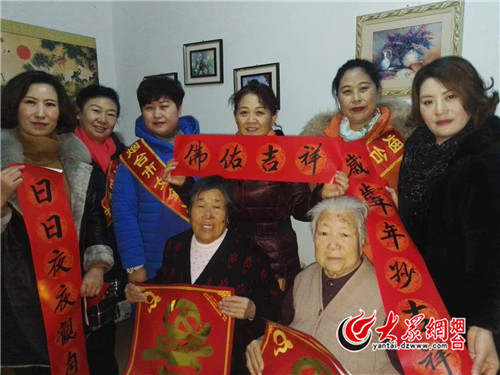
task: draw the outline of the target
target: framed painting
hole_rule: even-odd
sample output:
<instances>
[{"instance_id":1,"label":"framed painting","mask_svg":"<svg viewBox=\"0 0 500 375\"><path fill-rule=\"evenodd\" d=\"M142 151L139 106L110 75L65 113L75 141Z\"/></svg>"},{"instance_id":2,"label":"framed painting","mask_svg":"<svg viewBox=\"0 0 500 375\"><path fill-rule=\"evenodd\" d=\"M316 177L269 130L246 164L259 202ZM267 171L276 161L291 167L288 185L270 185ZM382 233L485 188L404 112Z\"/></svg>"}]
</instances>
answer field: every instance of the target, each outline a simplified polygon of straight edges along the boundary
<instances>
[{"instance_id":1,"label":"framed painting","mask_svg":"<svg viewBox=\"0 0 500 375\"><path fill-rule=\"evenodd\" d=\"M173 72L169 73L165 73L153 75L144 76L143 80L145 80L151 78L169 78L173 80L178 81L178 73L176 72Z\"/></svg>"},{"instance_id":2,"label":"framed painting","mask_svg":"<svg viewBox=\"0 0 500 375\"><path fill-rule=\"evenodd\" d=\"M184 81L185 85L209 84L216 83L223 83L223 43L222 39L217 39L215 40L198 42L194 43L184 44Z\"/></svg>"},{"instance_id":3,"label":"framed painting","mask_svg":"<svg viewBox=\"0 0 500 375\"><path fill-rule=\"evenodd\" d=\"M41 70L58 77L65 88L69 96L74 98L80 89L94 83L98 83L98 75L96 42L95 38L30 25L1 19L1 62L2 66L1 75L2 85L15 76L25 71L36 70Z\"/></svg>"},{"instance_id":4,"label":"framed painting","mask_svg":"<svg viewBox=\"0 0 500 375\"><path fill-rule=\"evenodd\" d=\"M280 108L279 63L270 63L270 64L250 66L234 69L234 92L238 91L251 81L257 81L260 83L270 86L276 95L278 103L278 108Z\"/></svg>"},{"instance_id":5,"label":"framed painting","mask_svg":"<svg viewBox=\"0 0 500 375\"><path fill-rule=\"evenodd\" d=\"M438 3L432 3L419 6L384 12L358 16L356 30L356 56L373 62L380 72L382 80L382 95L387 96L409 96L414 75L419 68L442 56L461 55L464 5L462 1L445 1Z\"/></svg>"}]
</instances>

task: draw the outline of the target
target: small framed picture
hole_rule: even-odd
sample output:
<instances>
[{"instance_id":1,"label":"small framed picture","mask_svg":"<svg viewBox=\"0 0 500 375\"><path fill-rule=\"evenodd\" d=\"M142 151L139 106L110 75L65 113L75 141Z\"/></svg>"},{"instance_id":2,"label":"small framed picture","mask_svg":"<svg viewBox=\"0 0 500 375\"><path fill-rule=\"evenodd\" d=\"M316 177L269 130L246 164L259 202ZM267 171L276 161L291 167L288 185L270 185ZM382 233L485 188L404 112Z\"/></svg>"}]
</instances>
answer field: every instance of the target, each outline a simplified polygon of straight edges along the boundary
<instances>
[{"instance_id":1,"label":"small framed picture","mask_svg":"<svg viewBox=\"0 0 500 375\"><path fill-rule=\"evenodd\" d=\"M250 66L234 69L234 92L238 91L251 81L255 80L271 87L275 94L278 102L278 108L280 108L280 98L279 75L279 63L270 63L270 64Z\"/></svg>"},{"instance_id":2,"label":"small framed picture","mask_svg":"<svg viewBox=\"0 0 500 375\"><path fill-rule=\"evenodd\" d=\"M144 76L143 80L149 79L152 78L169 78L173 80L178 81L178 73L176 72L173 72L169 73L165 73L153 75Z\"/></svg>"},{"instance_id":3,"label":"small framed picture","mask_svg":"<svg viewBox=\"0 0 500 375\"><path fill-rule=\"evenodd\" d=\"M184 81L185 85L209 84L216 83L223 83L223 43L222 39L217 39L215 40L198 42L196 43L184 44Z\"/></svg>"}]
</instances>

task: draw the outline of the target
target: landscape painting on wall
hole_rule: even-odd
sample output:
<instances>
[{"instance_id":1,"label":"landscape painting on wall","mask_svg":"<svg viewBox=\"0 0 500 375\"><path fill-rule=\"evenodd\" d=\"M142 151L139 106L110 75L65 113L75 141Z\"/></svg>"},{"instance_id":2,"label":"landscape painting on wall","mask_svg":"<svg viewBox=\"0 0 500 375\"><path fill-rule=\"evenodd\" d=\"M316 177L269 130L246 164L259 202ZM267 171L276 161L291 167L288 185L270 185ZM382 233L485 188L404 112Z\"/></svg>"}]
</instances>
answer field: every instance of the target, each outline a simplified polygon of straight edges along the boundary
<instances>
[{"instance_id":1,"label":"landscape painting on wall","mask_svg":"<svg viewBox=\"0 0 500 375\"><path fill-rule=\"evenodd\" d=\"M1 74L1 81L2 85L15 76L25 71L41 70L57 76L61 81L70 97L75 97L80 89L94 83L98 83L98 76L96 42L95 38L88 37L35 26L15 22L2 19L1 24L2 35L0 40L2 69Z\"/></svg>"}]
</instances>

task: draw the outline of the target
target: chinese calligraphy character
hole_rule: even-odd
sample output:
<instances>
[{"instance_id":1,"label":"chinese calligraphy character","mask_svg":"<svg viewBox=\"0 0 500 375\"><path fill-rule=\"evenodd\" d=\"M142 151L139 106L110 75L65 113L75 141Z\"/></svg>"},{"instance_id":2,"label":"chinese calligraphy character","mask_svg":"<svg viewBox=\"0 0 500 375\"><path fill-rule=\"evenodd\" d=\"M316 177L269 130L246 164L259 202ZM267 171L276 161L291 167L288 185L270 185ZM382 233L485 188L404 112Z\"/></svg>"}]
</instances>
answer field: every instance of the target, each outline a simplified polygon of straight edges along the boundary
<instances>
[{"instance_id":1,"label":"chinese calligraphy character","mask_svg":"<svg viewBox=\"0 0 500 375\"><path fill-rule=\"evenodd\" d=\"M361 157L358 156L353 154L348 154L346 159L345 160L346 163L349 169L349 172L348 177L355 175L365 174L369 174L369 172L363 165Z\"/></svg>"},{"instance_id":2,"label":"chinese calligraphy character","mask_svg":"<svg viewBox=\"0 0 500 375\"><path fill-rule=\"evenodd\" d=\"M202 165L208 158L208 153L203 151L203 144L199 141L198 140L198 144L191 144L187 153L183 158L187 161L190 166L197 164L197 169L201 171Z\"/></svg>"},{"instance_id":3,"label":"chinese calligraphy character","mask_svg":"<svg viewBox=\"0 0 500 375\"><path fill-rule=\"evenodd\" d=\"M385 150L374 146L372 152L371 150L370 156L377 164L381 164L383 161L387 161L387 157L386 152Z\"/></svg>"},{"instance_id":4,"label":"chinese calligraphy character","mask_svg":"<svg viewBox=\"0 0 500 375\"><path fill-rule=\"evenodd\" d=\"M307 151L298 157L302 165L307 166L312 165L312 175L315 175L318 161L322 158L320 154L322 144L320 143L316 148L308 145L303 146L303 148Z\"/></svg>"},{"instance_id":5,"label":"chinese calligraphy character","mask_svg":"<svg viewBox=\"0 0 500 375\"><path fill-rule=\"evenodd\" d=\"M266 172L277 171L278 169L277 167L279 163L276 158L276 154L280 151L274 149L272 144L268 145L268 151L262 154L266 157L266 158L262 160L262 167Z\"/></svg>"},{"instance_id":6,"label":"chinese calligraphy character","mask_svg":"<svg viewBox=\"0 0 500 375\"><path fill-rule=\"evenodd\" d=\"M360 192L362 197L367 201L371 200L376 191L376 188L365 183L362 183Z\"/></svg>"},{"instance_id":7,"label":"chinese calligraphy character","mask_svg":"<svg viewBox=\"0 0 500 375\"><path fill-rule=\"evenodd\" d=\"M146 175L147 178L149 178L155 174L153 173L157 170L155 166L154 165L154 161L147 165L142 173L142 175Z\"/></svg>"},{"instance_id":8,"label":"chinese calligraphy character","mask_svg":"<svg viewBox=\"0 0 500 375\"><path fill-rule=\"evenodd\" d=\"M433 354L432 352L427 355L422 361L418 362L419 365L424 365L425 370L429 367L431 368L430 369L434 371L438 366L442 365L448 375L452 375L453 373L446 359L449 355L450 354L445 354L445 352L441 350L440 350L435 353L436 362L433 361Z\"/></svg>"},{"instance_id":9,"label":"chinese calligraphy character","mask_svg":"<svg viewBox=\"0 0 500 375\"><path fill-rule=\"evenodd\" d=\"M70 298L71 294L66 286L66 285L63 284L59 286L61 288L60 292L56 295L58 302L54 311L54 313L61 312L69 305L74 305L76 301L71 301Z\"/></svg>"},{"instance_id":10,"label":"chinese calligraphy character","mask_svg":"<svg viewBox=\"0 0 500 375\"><path fill-rule=\"evenodd\" d=\"M398 236L399 237L406 237L404 234L398 233L398 229L393 225L386 222L384 222L385 226L385 228L383 232L387 235L386 236L379 239L384 240L392 239L397 250L399 250Z\"/></svg>"},{"instance_id":11,"label":"chinese calligraphy character","mask_svg":"<svg viewBox=\"0 0 500 375\"><path fill-rule=\"evenodd\" d=\"M406 340L410 342L416 340L420 340L423 338L418 330L418 325L421 323L425 316L425 315L421 313L416 315L415 315L409 319L405 319L405 324L409 327L401 338L402 340Z\"/></svg>"},{"instance_id":12,"label":"chinese calligraphy character","mask_svg":"<svg viewBox=\"0 0 500 375\"><path fill-rule=\"evenodd\" d=\"M73 329L73 326L72 317L70 317L66 320L61 322L57 331L57 335L56 342L60 342L62 346L64 346L71 340L76 338L76 333Z\"/></svg>"},{"instance_id":13,"label":"chinese calligraphy character","mask_svg":"<svg viewBox=\"0 0 500 375\"><path fill-rule=\"evenodd\" d=\"M35 186L31 185L29 186L32 190L36 200L39 204L45 201L50 202L52 201L52 194L51 190L50 181L47 179L43 179L34 184L38 186L44 186L38 190Z\"/></svg>"},{"instance_id":14,"label":"chinese calligraphy character","mask_svg":"<svg viewBox=\"0 0 500 375\"><path fill-rule=\"evenodd\" d=\"M74 352L69 352L66 364L66 375L74 375L78 374L78 365L77 354Z\"/></svg>"},{"instance_id":15,"label":"chinese calligraphy character","mask_svg":"<svg viewBox=\"0 0 500 375\"><path fill-rule=\"evenodd\" d=\"M130 159L133 153L134 154L140 147L139 143L133 143L126 151L128 160L129 159Z\"/></svg>"},{"instance_id":16,"label":"chinese calligraphy character","mask_svg":"<svg viewBox=\"0 0 500 375\"><path fill-rule=\"evenodd\" d=\"M67 267L64 265L65 259L66 261L66 256L64 252L56 249L51 252L56 256L47 262L52 265L48 273L50 275L54 277L56 277L58 272L60 271L65 272L69 272L71 269L71 267Z\"/></svg>"},{"instance_id":17,"label":"chinese calligraphy character","mask_svg":"<svg viewBox=\"0 0 500 375\"><path fill-rule=\"evenodd\" d=\"M368 205L371 207L381 207L384 213L384 215L387 215L387 211L386 207L392 207L392 204L386 202L384 197L380 196L374 196L368 203Z\"/></svg>"},{"instance_id":18,"label":"chinese calligraphy character","mask_svg":"<svg viewBox=\"0 0 500 375\"><path fill-rule=\"evenodd\" d=\"M401 311L404 313L409 314L413 317L420 314L420 310L426 309L428 307L425 305L417 305L417 303L416 302L412 300L408 300L409 308L409 309ZM420 331L424 332L429 321L429 319L425 318L426 319L422 319L421 323L424 323L423 327Z\"/></svg>"},{"instance_id":19,"label":"chinese calligraphy character","mask_svg":"<svg viewBox=\"0 0 500 375\"><path fill-rule=\"evenodd\" d=\"M387 321L385 325L380 327L375 328L375 331L380 334L379 341L383 342L387 339L389 339L391 343L392 342L396 342L397 338L396 336L391 334L392 331L395 327L399 321L399 316L397 315L391 310L387 316Z\"/></svg>"},{"instance_id":20,"label":"chinese calligraphy character","mask_svg":"<svg viewBox=\"0 0 500 375\"><path fill-rule=\"evenodd\" d=\"M394 273L390 280L395 280L399 285L404 279L404 284L399 289L403 289L409 286L412 280L412 276L415 272L412 266L408 271L407 263L403 261L401 264L396 260L393 265L388 266Z\"/></svg>"},{"instance_id":21,"label":"chinese calligraphy character","mask_svg":"<svg viewBox=\"0 0 500 375\"><path fill-rule=\"evenodd\" d=\"M225 152L223 156L220 161L218 162L223 163L223 168L226 169L235 169L244 167L242 162L244 160L239 155L243 152L240 150L238 150L238 144L235 144L233 150L230 150L230 148L226 148Z\"/></svg>"},{"instance_id":22,"label":"chinese calligraphy character","mask_svg":"<svg viewBox=\"0 0 500 375\"><path fill-rule=\"evenodd\" d=\"M145 154L146 156L145 152L143 152L136 156L136 158L133 164L138 166L141 167L148 161L147 155L146 157Z\"/></svg>"},{"instance_id":23,"label":"chinese calligraphy character","mask_svg":"<svg viewBox=\"0 0 500 375\"><path fill-rule=\"evenodd\" d=\"M396 153L402 149L404 145L402 141L397 138L394 134L390 134L388 138L382 138L382 142L383 141L387 143L390 150L394 153Z\"/></svg>"},{"instance_id":24,"label":"chinese calligraphy character","mask_svg":"<svg viewBox=\"0 0 500 375\"><path fill-rule=\"evenodd\" d=\"M62 228L60 218L58 215L51 215L47 220L47 222L53 221L54 223L53 225L49 225L44 223L40 223L44 228L47 239L49 239L55 236L58 238L61 238L63 234L62 232Z\"/></svg>"}]
</instances>

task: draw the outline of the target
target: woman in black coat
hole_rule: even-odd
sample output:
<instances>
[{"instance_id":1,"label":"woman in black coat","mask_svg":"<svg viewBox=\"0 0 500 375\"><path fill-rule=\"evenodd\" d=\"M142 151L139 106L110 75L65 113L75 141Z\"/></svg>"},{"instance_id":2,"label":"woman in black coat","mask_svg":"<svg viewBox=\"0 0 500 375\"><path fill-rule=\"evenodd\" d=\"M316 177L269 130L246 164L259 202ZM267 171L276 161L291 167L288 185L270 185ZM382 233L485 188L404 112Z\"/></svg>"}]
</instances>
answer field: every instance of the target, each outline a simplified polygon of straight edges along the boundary
<instances>
[{"instance_id":1,"label":"woman in black coat","mask_svg":"<svg viewBox=\"0 0 500 375\"><path fill-rule=\"evenodd\" d=\"M499 101L498 92L487 95L488 90L472 65L462 58L451 56L436 60L419 70L413 82L412 97L413 116L418 127L405 144L405 152L399 177L399 208L402 220L421 253L444 303L452 317L465 317L468 328L467 345L474 363L473 374L495 374L500 366L494 343L500 333L500 197L500 119L493 114Z\"/></svg>"}]
</instances>

